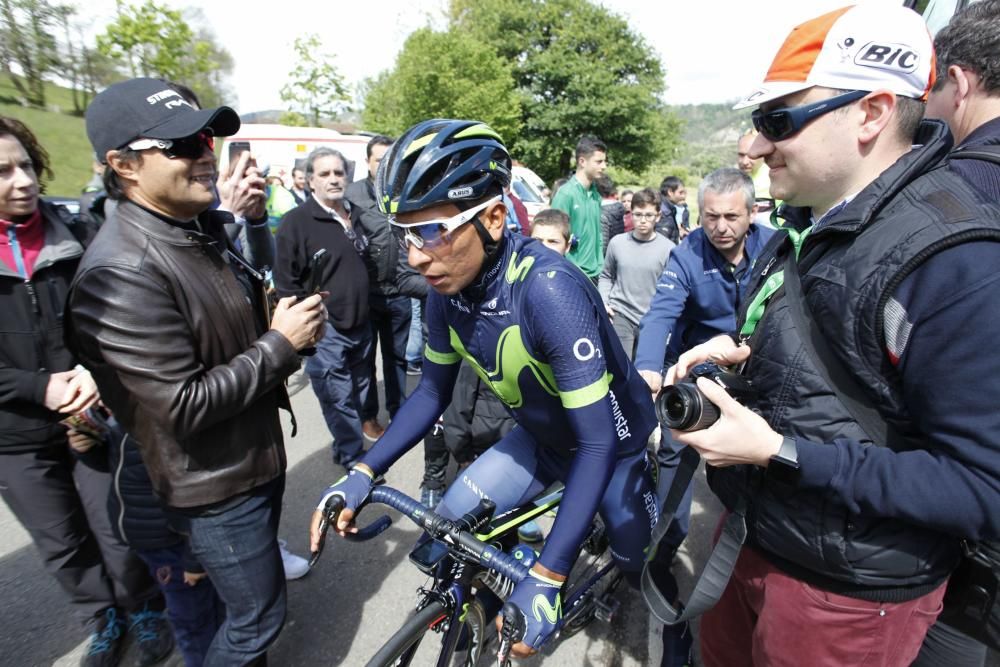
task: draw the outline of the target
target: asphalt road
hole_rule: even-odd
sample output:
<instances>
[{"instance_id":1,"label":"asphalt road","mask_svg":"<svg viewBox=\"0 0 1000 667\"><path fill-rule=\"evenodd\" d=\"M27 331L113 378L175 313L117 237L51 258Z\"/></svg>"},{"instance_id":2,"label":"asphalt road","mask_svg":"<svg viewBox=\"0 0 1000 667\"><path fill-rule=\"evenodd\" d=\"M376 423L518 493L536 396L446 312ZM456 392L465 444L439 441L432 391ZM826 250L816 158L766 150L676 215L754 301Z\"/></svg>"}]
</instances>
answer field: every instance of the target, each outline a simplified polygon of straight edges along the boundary
<instances>
[{"instance_id":1,"label":"asphalt road","mask_svg":"<svg viewBox=\"0 0 1000 667\"><path fill-rule=\"evenodd\" d=\"M269 663L278 666L364 665L414 608L416 590L426 579L406 559L417 534L416 527L397 516L393 527L371 542L356 545L332 538L320 563L307 577L288 583L289 601L287 624L269 654ZM0 503L0 588L0 665L15 667L77 665L87 640L73 619L64 594L43 570L28 536L12 516L5 504ZM295 553L305 554L308 548L308 519L319 492L343 470L331 462L329 450L331 440L312 391L307 387L291 397L300 429L295 439L290 437L290 425L284 417L289 465L280 534ZM659 631L653 626L638 594L624 589L618 616L609 624L596 623L579 634L555 645L547 652L523 665L625 666L659 664ZM692 534L695 539L680 553L677 568L682 579L689 578L692 561L703 562L707 540L719 509L701 477L696 491ZM418 497L422 468L422 449L418 446L387 474L387 483ZM183 664L176 653L166 664ZM128 666L132 651L128 651L122 664Z\"/></svg>"}]
</instances>

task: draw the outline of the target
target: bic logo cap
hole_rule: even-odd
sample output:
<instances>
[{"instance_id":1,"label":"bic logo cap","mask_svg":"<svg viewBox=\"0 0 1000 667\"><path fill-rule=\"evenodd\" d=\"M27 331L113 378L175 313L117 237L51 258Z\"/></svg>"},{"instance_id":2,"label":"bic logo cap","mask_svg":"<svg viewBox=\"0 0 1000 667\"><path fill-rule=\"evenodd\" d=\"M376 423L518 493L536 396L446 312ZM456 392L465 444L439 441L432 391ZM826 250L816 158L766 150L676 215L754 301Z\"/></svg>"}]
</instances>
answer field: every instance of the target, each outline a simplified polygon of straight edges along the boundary
<instances>
[{"instance_id":1,"label":"bic logo cap","mask_svg":"<svg viewBox=\"0 0 1000 667\"><path fill-rule=\"evenodd\" d=\"M924 100L934 81L935 64L932 39L921 17L916 12L898 5L878 3L846 7L815 18L794 28L778 51L761 85L733 108L738 109L754 106L815 86L821 86L835 89L873 91L885 88L900 96Z\"/></svg>"}]
</instances>

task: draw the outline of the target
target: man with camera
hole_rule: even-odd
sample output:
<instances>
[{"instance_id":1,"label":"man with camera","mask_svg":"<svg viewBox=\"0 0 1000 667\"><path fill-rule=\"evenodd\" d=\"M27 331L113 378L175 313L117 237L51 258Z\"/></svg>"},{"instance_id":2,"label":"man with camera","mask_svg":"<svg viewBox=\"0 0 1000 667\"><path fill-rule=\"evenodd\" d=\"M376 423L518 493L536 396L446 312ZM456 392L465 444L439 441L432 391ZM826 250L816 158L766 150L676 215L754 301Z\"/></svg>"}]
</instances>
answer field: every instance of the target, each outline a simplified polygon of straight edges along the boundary
<instances>
[{"instance_id":1,"label":"man with camera","mask_svg":"<svg viewBox=\"0 0 1000 667\"><path fill-rule=\"evenodd\" d=\"M770 169L772 195L784 201L784 225L755 264L738 320L739 339L721 335L683 354L666 377L670 384L704 361L741 368L755 395L746 407L705 377L696 386L722 415L710 427L673 436L696 449L709 465L709 484L729 511L723 541L747 535L726 590L701 623L702 656L706 665L829 664L910 665L941 608L947 579L960 560L961 540L996 539L1000 532L1000 414L1000 358L982 344L1000 337L1000 313L994 305L1000 258L1000 209L946 166L952 139L941 122L921 120L926 93L934 83L934 53L921 16L899 6L868 4L837 10L796 27L781 47L762 86L737 107L758 106L752 117L759 134L750 150L751 158L763 157ZM958 327L975 335L954 335Z\"/></svg>"},{"instance_id":2,"label":"man with camera","mask_svg":"<svg viewBox=\"0 0 1000 667\"><path fill-rule=\"evenodd\" d=\"M266 664L266 651L281 630L285 616L285 578L277 539L286 461L278 408L291 409L282 382L298 365L297 351L319 341L326 316L320 297L281 300L269 321L263 280L228 239L223 224L232 222L232 214L214 211L216 171L213 136L228 136L239 130L239 116L229 107L198 110L164 81L140 77L112 85L95 97L86 113L87 132L97 154L107 163L107 195L119 202L82 259L68 295L65 323L67 345L93 374L103 400L137 443L154 489L171 513L186 523L192 553L206 571L226 607L226 616L209 649L205 664L228 665Z\"/></svg>"}]
</instances>

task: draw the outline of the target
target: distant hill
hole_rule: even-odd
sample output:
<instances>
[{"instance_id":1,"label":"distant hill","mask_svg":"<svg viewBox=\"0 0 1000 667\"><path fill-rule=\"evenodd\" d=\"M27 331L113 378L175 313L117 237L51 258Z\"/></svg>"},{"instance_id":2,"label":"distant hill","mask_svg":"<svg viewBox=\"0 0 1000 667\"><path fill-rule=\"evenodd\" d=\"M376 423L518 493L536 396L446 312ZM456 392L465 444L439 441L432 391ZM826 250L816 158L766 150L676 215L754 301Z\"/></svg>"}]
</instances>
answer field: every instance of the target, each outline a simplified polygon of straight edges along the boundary
<instances>
[{"instance_id":1,"label":"distant hill","mask_svg":"<svg viewBox=\"0 0 1000 667\"><path fill-rule=\"evenodd\" d=\"M751 126L749 112L745 110L733 111L730 104L701 104L699 105L676 105L668 109L684 122L681 137L683 143L679 150L675 161L677 165L687 170L690 180L697 181L706 174L719 167L735 165L737 139ZM689 189L693 183L687 183Z\"/></svg>"},{"instance_id":2,"label":"distant hill","mask_svg":"<svg viewBox=\"0 0 1000 667\"><path fill-rule=\"evenodd\" d=\"M712 143L735 142L741 134L751 127L749 110L732 110L730 104L701 104L699 105L678 105L670 108L685 124L682 136L685 141L696 143Z\"/></svg>"}]
</instances>

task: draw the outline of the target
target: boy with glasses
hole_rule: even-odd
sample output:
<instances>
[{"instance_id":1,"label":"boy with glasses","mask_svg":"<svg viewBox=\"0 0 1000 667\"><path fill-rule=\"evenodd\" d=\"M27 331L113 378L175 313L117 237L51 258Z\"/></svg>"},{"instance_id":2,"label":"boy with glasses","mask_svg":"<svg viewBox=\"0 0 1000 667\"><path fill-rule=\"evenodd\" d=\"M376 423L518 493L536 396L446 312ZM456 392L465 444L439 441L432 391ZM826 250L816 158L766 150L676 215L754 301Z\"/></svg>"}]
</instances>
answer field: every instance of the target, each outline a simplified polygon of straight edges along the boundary
<instances>
[{"instance_id":1,"label":"boy with glasses","mask_svg":"<svg viewBox=\"0 0 1000 667\"><path fill-rule=\"evenodd\" d=\"M610 240L598 287L615 331L628 355L632 358L640 320L647 311L656 288L656 283L664 268L675 244L656 231L656 224L660 216L660 197L654 190L647 188L632 195L631 210L634 227L631 232L615 236Z\"/></svg>"}]
</instances>

